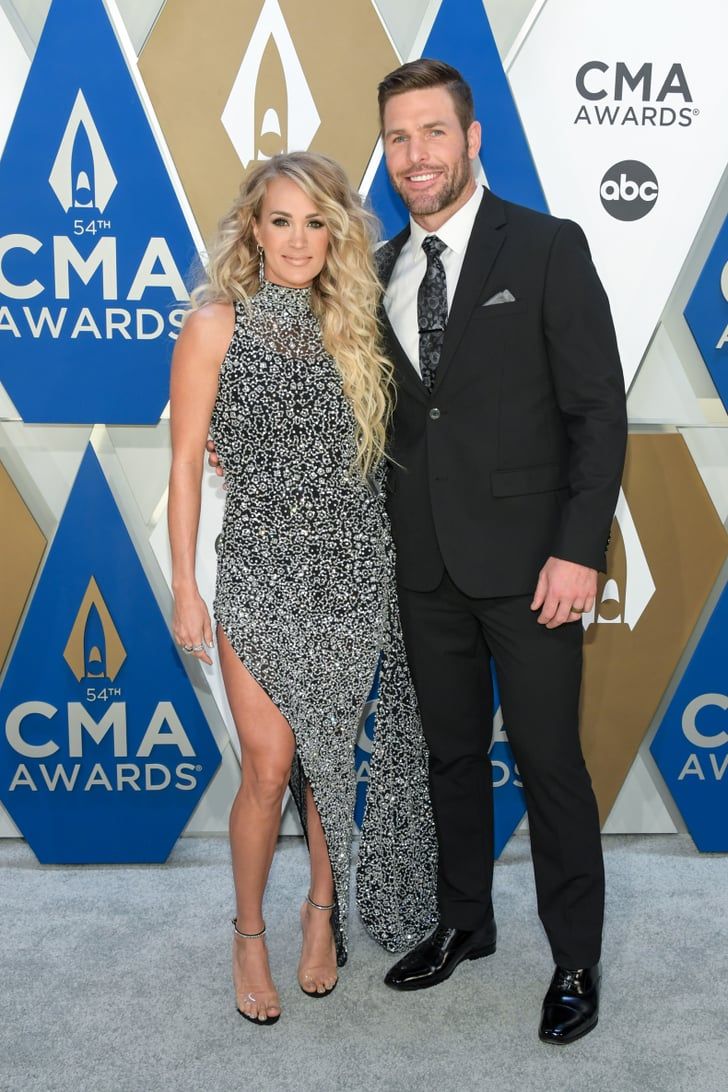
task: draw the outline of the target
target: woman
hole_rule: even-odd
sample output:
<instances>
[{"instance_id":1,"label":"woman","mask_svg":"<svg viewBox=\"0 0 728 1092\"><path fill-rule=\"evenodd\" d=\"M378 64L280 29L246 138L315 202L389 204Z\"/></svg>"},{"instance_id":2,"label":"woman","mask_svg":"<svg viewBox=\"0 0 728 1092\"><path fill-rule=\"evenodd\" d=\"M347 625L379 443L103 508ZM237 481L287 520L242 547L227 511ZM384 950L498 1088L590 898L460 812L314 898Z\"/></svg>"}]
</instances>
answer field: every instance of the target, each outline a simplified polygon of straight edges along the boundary
<instances>
[{"instance_id":1,"label":"woman","mask_svg":"<svg viewBox=\"0 0 728 1092\"><path fill-rule=\"evenodd\" d=\"M360 714L383 648L377 728L359 858L357 890L360 913L371 934L392 951L413 943L434 921L434 838L427 786L426 756L397 615L391 540L382 497L385 433L391 398L391 367L380 351L377 315L379 289L372 263L371 221L337 164L324 156L291 152L252 167L224 220L205 286L197 292L174 353L171 389L172 466L168 501L175 607L173 632L183 650L210 664L212 625L195 583L194 564L204 443L209 429L226 472L227 489L214 610L221 667L242 750L242 779L229 819L237 914L233 922L233 973L238 1011L247 1019L266 1025L277 1021L282 1008L268 965L261 903L279 828L282 799L288 782L299 808L310 852L311 882L301 912L303 940L297 980L305 993L317 999L332 992L347 954L347 911L355 781L353 754Z\"/></svg>"}]
</instances>

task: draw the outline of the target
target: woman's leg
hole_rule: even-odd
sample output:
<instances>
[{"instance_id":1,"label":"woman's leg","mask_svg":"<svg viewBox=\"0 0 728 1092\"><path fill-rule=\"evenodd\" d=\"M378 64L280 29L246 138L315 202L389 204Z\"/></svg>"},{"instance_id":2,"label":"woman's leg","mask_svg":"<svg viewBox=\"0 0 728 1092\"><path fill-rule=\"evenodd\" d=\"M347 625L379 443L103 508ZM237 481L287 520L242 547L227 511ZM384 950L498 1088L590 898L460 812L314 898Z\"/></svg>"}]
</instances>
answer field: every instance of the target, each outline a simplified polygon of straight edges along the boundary
<instances>
[{"instance_id":1,"label":"woman's leg","mask_svg":"<svg viewBox=\"0 0 728 1092\"><path fill-rule=\"evenodd\" d=\"M333 988L337 980L337 968L336 949L331 924L331 910L320 910L305 901L301 910L303 941L298 977L302 990L314 994L327 992ZM326 840L310 784L306 790L306 808L307 830L310 858L311 878L309 895L312 901L325 907L334 902L334 884Z\"/></svg>"},{"instance_id":2,"label":"woman's leg","mask_svg":"<svg viewBox=\"0 0 728 1092\"><path fill-rule=\"evenodd\" d=\"M218 647L226 692L240 741L242 757L241 785L230 812L230 839L237 912L237 929L246 934L256 934L263 928L262 901L280 825L282 800L288 783L295 747L294 737L288 722L243 665L218 626ZM265 939L244 939L234 935L233 974L238 1007L250 1017L261 1019L280 1013L280 1003L270 975Z\"/></svg>"}]
</instances>

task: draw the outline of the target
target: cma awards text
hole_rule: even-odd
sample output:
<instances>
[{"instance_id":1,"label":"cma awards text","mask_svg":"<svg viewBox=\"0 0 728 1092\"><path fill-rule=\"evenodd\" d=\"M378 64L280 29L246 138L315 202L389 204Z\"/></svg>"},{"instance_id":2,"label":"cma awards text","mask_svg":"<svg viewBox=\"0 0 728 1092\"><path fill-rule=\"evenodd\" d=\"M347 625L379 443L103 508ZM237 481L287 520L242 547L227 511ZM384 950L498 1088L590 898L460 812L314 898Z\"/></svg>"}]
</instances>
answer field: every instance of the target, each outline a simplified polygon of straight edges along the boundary
<instances>
[{"instance_id":1,"label":"cma awards text","mask_svg":"<svg viewBox=\"0 0 728 1092\"><path fill-rule=\"evenodd\" d=\"M575 82L578 93L587 102L580 106L574 119L575 125L583 122L603 126L647 126L668 127L676 124L680 127L689 127L700 111L693 106L684 105L680 107L664 104L668 96L678 96L686 104L692 104L693 100L682 64L674 63L663 77L656 74L650 61L631 68L621 60L611 65L601 60L590 60L583 64L576 73ZM630 97L638 102L624 102L625 97ZM611 106L602 100L613 100Z\"/></svg>"},{"instance_id":2,"label":"cma awards text","mask_svg":"<svg viewBox=\"0 0 728 1092\"><path fill-rule=\"evenodd\" d=\"M128 758L127 716L125 701L114 701L97 721L81 702L67 702L64 735L69 759L84 759L88 742L98 747L107 735L112 736L113 756L107 754L90 768L81 761L51 766L42 761L32 766L26 762L19 763L10 782L9 791L25 788L36 792L41 782L50 792L57 789L89 791L96 788L108 791L158 791L166 789L190 790L196 787L201 766L190 762L181 762L172 767L160 762L137 762L117 761ZM43 717L50 722L58 715L60 709L44 701L26 701L13 708L6 719L6 737L13 751L27 759L46 759L62 750L50 727L44 742L30 742L30 737L38 737L38 721L25 725L29 718ZM147 760L158 747L175 747L183 758L197 757L192 744L172 703L161 700L156 706L134 757Z\"/></svg>"},{"instance_id":3,"label":"cma awards text","mask_svg":"<svg viewBox=\"0 0 728 1092\"><path fill-rule=\"evenodd\" d=\"M712 778L720 783L728 767L728 754L719 756L716 752L728 743L728 732L722 729L709 734L697 724L698 715L707 710L715 712L716 708L724 713L728 710L728 695L720 693L706 693L695 698L686 706L682 718L682 731L688 742L703 752L694 751L687 758L678 776L679 781L691 775L702 781Z\"/></svg>"},{"instance_id":4,"label":"cma awards text","mask_svg":"<svg viewBox=\"0 0 728 1092\"><path fill-rule=\"evenodd\" d=\"M111 234L101 237L87 255L82 254L70 237L56 234L52 239L52 272L55 300L70 300L79 283L87 287L94 278L101 279L103 301L125 300L128 304L140 301L149 289L171 290L176 301L186 302L188 294L166 239L157 235L150 238L127 288L120 298L117 259L117 238ZM65 336L75 339L86 333L97 339L152 340L164 335L176 340L185 312L183 307L163 311L147 307L83 307L71 309L67 306L33 308L27 305L14 309L4 304L0 309L0 332L9 332L19 339L25 332L37 339L46 331L54 338ZM47 286L35 275L31 260L43 247L41 240L29 234L15 233L0 238L0 293L13 300L30 300L44 292Z\"/></svg>"}]
</instances>

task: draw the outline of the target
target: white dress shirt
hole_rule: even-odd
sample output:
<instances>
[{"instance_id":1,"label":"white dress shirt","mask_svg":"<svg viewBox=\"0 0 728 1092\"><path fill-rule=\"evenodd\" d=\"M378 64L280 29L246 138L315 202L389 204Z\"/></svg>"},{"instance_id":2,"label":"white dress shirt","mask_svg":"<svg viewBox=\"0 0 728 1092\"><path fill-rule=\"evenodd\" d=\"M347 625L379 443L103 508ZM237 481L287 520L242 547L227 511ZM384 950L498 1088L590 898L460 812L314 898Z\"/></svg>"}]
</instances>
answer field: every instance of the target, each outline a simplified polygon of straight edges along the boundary
<instances>
[{"instance_id":1,"label":"white dress shirt","mask_svg":"<svg viewBox=\"0 0 728 1092\"><path fill-rule=\"evenodd\" d=\"M410 235L397 258L384 298L384 305L395 334L419 375L419 336L417 316L417 293L427 267L427 259L421 243L427 235L436 235L446 246L441 257L446 276L448 313L451 307L474 222L483 197L483 188L479 185L468 201L435 232L427 231L410 217Z\"/></svg>"}]
</instances>

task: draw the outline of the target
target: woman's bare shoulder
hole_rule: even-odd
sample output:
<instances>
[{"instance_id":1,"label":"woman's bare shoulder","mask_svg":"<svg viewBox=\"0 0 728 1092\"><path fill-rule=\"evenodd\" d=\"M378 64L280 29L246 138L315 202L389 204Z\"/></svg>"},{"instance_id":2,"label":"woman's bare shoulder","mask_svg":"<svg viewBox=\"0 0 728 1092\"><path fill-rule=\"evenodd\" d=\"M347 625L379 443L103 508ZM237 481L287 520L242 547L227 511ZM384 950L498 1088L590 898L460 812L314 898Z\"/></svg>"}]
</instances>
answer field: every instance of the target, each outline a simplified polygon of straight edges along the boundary
<instances>
[{"instance_id":1,"label":"woman's bare shoulder","mask_svg":"<svg viewBox=\"0 0 728 1092\"><path fill-rule=\"evenodd\" d=\"M215 332L226 333L231 337L235 323L235 305L231 302L210 302L196 309L188 314L184 323L184 330L190 329L194 334L206 336L214 336Z\"/></svg>"},{"instance_id":2,"label":"woman's bare shoulder","mask_svg":"<svg viewBox=\"0 0 728 1092\"><path fill-rule=\"evenodd\" d=\"M186 346L202 349L213 358L219 361L225 355L235 329L235 308L233 302L211 302L190 312L185 319L179 339Z\"/></svg>"}]
</instances>

